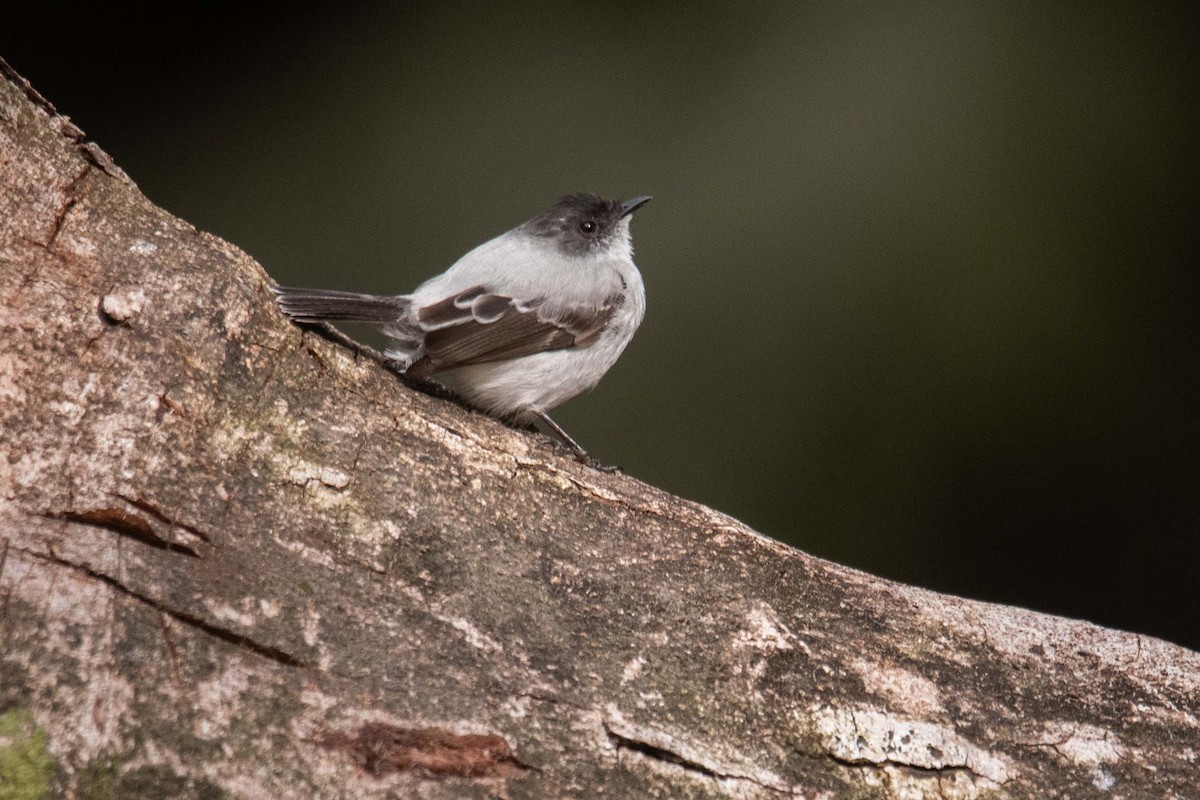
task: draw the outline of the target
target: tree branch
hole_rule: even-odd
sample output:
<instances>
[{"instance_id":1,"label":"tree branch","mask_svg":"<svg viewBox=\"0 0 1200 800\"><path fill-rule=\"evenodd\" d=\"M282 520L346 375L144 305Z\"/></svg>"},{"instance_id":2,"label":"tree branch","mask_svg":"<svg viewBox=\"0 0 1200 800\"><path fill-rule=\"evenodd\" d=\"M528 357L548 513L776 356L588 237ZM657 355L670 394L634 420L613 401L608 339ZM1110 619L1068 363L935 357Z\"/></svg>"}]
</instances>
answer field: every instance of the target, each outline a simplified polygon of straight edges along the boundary
<instances>
[{"instance_id":1,"label":"tree branch","mask_svg":"<svg viewBox=\"0 0 1200 800\"><path fill-rule=\"evenodd\" d=\"M23 747L21 782L66 796L241 797L769 797L1182 797L1195 792L1200 744L1200 657L1155 639L901 586L811 557L758 535L730 518L626 477L602 474L560 457L535 438L405 385L375 361L285 320L271 301L266 273L246 254L151 205L103 152L3 64L0 91L0 755Z\"/></svg>"}]
</instances>

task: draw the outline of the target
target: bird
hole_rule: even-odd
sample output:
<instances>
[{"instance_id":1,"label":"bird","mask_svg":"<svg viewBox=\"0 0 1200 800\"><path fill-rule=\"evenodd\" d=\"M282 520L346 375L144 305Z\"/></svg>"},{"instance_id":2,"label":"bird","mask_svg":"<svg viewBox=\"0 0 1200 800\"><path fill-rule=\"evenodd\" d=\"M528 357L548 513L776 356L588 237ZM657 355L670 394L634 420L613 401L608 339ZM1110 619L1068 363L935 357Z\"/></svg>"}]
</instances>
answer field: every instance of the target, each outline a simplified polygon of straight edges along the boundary
<instances>
[{"instance_id":1,"label":"bird","mask_svg":"<svg viewBox=\"0 0 1200 800\"><path fill-rule=\"evenodd\" d=\"M542 213L469 251L442 273L425 281L409 294L384 296L343 291L272 286L279 308L296 323L359 322L375 326L386 338L388 363L408 378L439 382L469 406L512 425L529 427L540 419L580 462L604 469L547 414L551 409L594 387L619 358L643 320L646 308L645 284L633 260L630 220L633 213L652 199L645 195L622 201L583 192L563 196Z\"/></svg>"}]
</instances>

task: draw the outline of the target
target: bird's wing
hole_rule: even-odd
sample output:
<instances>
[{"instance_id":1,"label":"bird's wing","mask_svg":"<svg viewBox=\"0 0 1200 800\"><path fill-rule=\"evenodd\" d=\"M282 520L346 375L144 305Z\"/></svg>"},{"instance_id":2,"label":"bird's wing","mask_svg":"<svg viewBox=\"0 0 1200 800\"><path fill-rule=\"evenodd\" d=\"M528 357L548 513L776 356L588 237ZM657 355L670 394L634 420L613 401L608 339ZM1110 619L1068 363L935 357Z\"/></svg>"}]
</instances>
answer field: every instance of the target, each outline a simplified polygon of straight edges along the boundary
<instances>
[{"instance_id":1,"label":"bird's wing","mask_svg":"<svg viewBox=\"0 0 1200 800\"><path fill-rule=\"evenodd\" d=\"M520 300L490 291L481 284L415 310L418 323L425 331L423 355L407 369L406 374L419 378L462 366L510 359L546 351L587 345L605 327L623 302L623 293L611 293L599 304L552 305L543 298Z\"/></svg>"}]
</instances>

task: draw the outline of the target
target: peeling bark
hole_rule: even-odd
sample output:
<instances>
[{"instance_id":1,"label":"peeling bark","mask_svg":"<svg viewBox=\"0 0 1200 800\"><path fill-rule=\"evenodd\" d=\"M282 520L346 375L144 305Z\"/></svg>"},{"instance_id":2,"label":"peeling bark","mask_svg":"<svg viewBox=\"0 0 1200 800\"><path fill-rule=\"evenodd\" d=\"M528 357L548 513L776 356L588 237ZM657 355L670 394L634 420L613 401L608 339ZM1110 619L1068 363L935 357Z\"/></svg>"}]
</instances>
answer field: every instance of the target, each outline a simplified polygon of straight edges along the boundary
<instances>
[{"instance_id":1,"label":"peeling bark","mask_svg":"<svg viewBox=\"0 0 1200 800\"><path fill-rule=\"evenodd\" d=\"M20 722L22 748L52 758L52 790L63 797L429 798L452 797L1195 797L1200 764L1200 656L1152 638L902 586L816 559L758 535L733 519L622 476L597 473L560 456L531 437L408 386L373 360L320 332L291 326L274 308L263 269L242 252L153 206L99 148L4 64L0 75L0 713ZM19 780L2 772L14 746L0 737L0 782Z\"/></svg>"}]
</instances>

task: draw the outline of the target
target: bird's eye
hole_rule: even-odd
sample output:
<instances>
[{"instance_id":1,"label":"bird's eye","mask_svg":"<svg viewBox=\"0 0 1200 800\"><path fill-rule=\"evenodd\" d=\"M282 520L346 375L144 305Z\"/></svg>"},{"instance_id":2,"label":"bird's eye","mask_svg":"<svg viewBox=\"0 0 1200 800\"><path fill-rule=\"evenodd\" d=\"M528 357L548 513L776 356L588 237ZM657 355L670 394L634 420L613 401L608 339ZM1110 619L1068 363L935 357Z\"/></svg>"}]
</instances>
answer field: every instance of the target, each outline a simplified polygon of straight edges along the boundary
<instances>
[{"instance_id":1,"label":"bird's eye","mask_svg":"<svg viewBox=\"0 0 1200 800\"><path fill-rule=\"evenodd\" d=\"M580 231L587 235L593 234L597 229L597 225L595 221L591 220L585 220L580 223L579 227Z\"/></svg>"}]
</instances>

